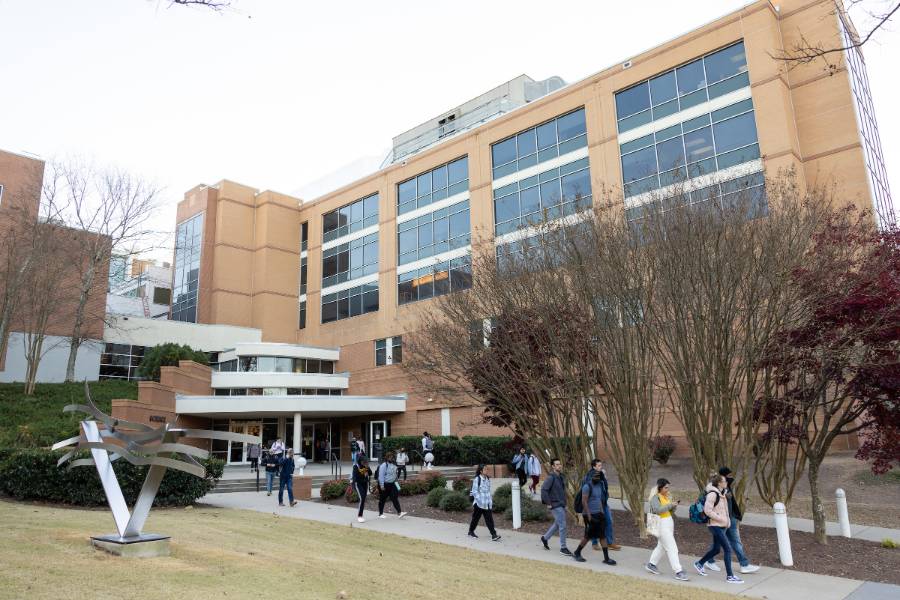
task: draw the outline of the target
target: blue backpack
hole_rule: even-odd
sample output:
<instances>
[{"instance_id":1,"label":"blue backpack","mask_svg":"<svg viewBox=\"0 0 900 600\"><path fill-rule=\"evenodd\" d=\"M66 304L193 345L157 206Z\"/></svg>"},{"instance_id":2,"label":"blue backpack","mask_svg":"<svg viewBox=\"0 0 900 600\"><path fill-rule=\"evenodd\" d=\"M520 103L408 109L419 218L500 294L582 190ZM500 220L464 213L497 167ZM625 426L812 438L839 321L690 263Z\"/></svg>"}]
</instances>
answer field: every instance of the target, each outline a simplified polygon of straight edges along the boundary
<instances>
[{"instance_id":1,"label":"blue backpack","mask_svg":"<svg viewBox=\"0 0 900 600\"><path fill-rule=\"evenodd\" d=\"M704 509L707 492L705 491L701 493L696 502L691 504L689 508L689 518L691 522L701 524L709 524L709 516L704 511ZM714 506L718 504L720 497L718 494Z\"/></svg>"}]
</instances>

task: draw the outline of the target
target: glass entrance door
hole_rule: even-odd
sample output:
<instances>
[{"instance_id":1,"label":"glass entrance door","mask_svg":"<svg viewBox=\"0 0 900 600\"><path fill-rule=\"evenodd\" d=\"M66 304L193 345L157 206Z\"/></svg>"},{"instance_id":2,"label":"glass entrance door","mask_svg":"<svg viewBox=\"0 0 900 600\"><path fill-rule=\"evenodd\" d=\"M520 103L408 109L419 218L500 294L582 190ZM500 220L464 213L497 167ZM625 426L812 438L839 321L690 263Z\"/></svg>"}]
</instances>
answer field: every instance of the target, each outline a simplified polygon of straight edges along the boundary
<instances>
[{"instance_id":1,"label":"glass entrance door","mask_svg":"<svg viewBox=\"0 0 900 600\"><path fill-rule=\"evenodd\" d=\"M301 454L310 462L314 461L313 460L314 428L312 424L302 424L302 435Z\"/></svg>"},{"instance_id":2,"label":"glass entrance door","mask_svg":"<svg viewBox=\"0 0 900 600\"><path fill-rule=\"evenodd\" d=\"M229 441L228 464L244 464L250 461L247 458L248 445L240 442ZM259 421L231 421L229 429L229 432L250 435L259 436L261 432L262 426Z\"/></svg>"},{"instance_id":3,"label":"glass entrance door","mask_svg":"<svg viewBox=\"0 0 900 600\"><path fill-rule=\"evenodd\" d=\"M371 421L369 425L369 452L370 456L380 459L383 457L376 453L375 448L376 443L380 447L383 439L386 435L387 425L387 421Z\"/></svg>"}]
</instances>

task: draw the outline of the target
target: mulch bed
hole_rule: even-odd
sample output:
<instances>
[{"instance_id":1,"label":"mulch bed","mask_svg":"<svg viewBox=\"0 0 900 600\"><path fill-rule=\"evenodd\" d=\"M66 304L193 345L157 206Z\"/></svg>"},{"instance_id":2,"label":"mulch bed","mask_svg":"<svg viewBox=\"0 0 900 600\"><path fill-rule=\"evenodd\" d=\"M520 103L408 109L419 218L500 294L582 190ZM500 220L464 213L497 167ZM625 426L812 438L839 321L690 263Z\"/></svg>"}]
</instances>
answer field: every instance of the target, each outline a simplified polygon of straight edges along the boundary
<instances>
[{"instance_id":1,"label":"mulch bed","mask_svg":"<svg viewBox=\"0 0 900 600\"><path fill-rule=\"evenodd\" d=\"M811 533L791 531L791 543L794 565L790 568L783 567L779 561L776 535L774 528L745 526L741 525L741 539L752 564L804 572L900 585L900 549L883 548L876 542L838 537L829 537L829 544L824 546L816 543ZM675 535L680 553L697 556L704 554L711 541L706 526L692 523L684 516L676 520ZM412 516L457 522L466 527L471 517L471 512L448 512L425 505L425 495L400 497L401 507ZM614 527L616 542L624 546L643 547L650 551L656 544L656 538L640 539L629 514L623 511L613 511ZM546 530L550 522L524 522L520 531L542 535ZM570 514L568 524L568 538L573 539L583 531L583 526L576 524ZM512 523L496 512L494 518L497 529L512 529ZM377 500L370 496L367 500L367 509L377 511ZM348 505L344 500L331 501L337 505ZM393 508L388 504L385 511L392 514ZM733 566L738 570L737 560L733 558ZM482 521L480 529L487 534ZM683 561L684 568L691 566ZM679 510L686 512L686 506ZM721 566L721 553L718 561ZM552 547L558 547L558 541Z\"/></svg>"}]
</instances>

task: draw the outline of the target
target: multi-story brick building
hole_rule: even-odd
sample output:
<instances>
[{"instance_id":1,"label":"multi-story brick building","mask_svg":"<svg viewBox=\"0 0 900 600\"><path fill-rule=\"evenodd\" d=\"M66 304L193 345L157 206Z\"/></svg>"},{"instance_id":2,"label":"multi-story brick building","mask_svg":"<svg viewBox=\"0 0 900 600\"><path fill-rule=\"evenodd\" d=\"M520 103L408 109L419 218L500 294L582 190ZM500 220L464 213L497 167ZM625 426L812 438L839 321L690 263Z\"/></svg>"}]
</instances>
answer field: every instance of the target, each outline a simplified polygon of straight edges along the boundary
<instances>
[{"instance_id":1,"label":"multi-story brick building","mask_svg":"<svg viewBox=\"0 0 900 600\"><path fill-rule=\"evenodd\" d=\"M415 330L430 299L471 285L471 253L492 253L536 233L528 216L545 214L552 218L591 214L592 190L613 186L620 189L629 218L639 218L643 205L674 182L676 173L688 173L687 187L708 194L711 180L723 196L737 189L762 188L765 175L793 167L803 185L834 181L839 197L873 210L880 223L895 221L862 55L857 49L833 56L834 70L815 62L788 67L775 57L802 39L834 47L851 35L849 22L827 1L788 0L778 3L759 1L567 86L556 77L540 83L521 76L394 139L394 149L380 170L316 199L304 200L227 181L190 190L178 207L172 319L260 329L262 344L240 345L222 356L203 393L178 397L175 412L211 420L216 427L286 436L298 450L323 437L344 446L351 432L369 439L386 434L459 434L487 432L478 406L448 407L414 393L401 368L403 336Z\"/></svg>"}]
</instances>

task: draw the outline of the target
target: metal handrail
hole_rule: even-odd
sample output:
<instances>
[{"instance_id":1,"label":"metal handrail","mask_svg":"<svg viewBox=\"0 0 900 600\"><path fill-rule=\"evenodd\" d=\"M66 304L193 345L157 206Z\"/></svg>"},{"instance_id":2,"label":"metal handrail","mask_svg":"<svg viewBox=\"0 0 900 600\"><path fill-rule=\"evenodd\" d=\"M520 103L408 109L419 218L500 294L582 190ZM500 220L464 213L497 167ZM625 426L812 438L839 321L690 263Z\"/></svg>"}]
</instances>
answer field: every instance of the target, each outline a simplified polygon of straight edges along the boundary
<instances>
[{"instance_id":1,"label":"metal handrail","mask_svg":"<svg viewBox=\"0 0 900 600\"><path fill-rule=\"evenodd\" d=\"M335 457L333 451L330 457L332 479L342 479L342 464L339 458Z\"/></svg>"}]
</instances>

